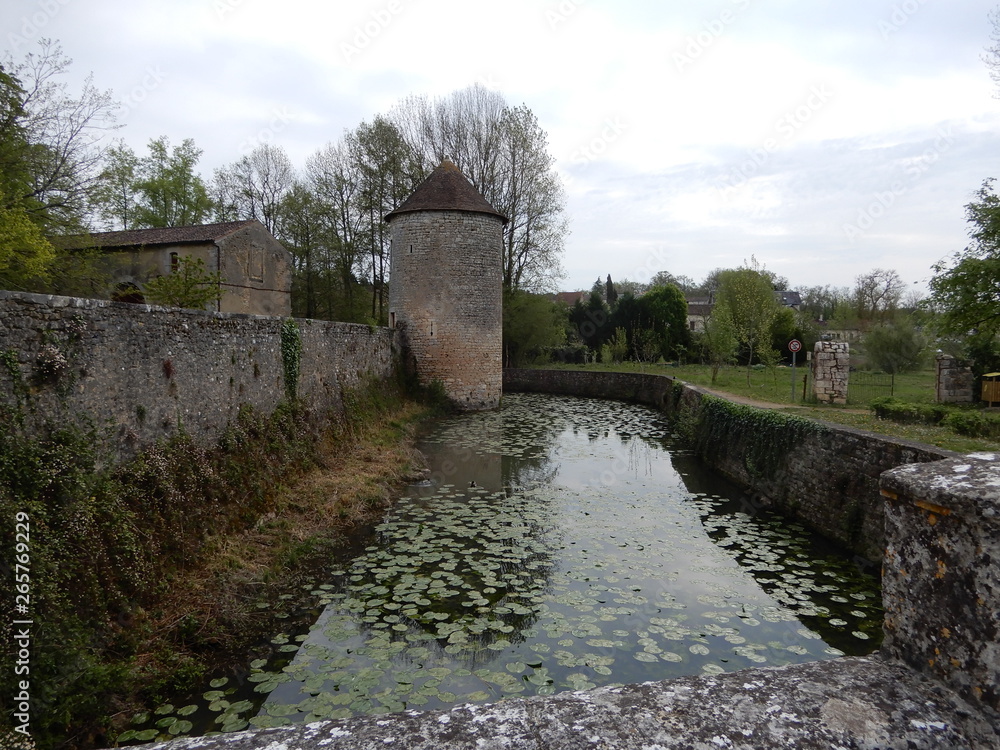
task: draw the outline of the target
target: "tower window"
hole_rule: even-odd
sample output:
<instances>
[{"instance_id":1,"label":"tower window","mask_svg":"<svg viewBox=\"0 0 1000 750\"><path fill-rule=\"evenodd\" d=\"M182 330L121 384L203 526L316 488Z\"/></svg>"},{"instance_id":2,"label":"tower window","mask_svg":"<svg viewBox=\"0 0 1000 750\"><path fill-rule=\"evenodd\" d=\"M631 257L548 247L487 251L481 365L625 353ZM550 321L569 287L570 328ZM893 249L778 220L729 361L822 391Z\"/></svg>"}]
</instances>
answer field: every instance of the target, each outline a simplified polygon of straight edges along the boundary
<instances>
[{"instance_id":1,"label":"tower window","mask_svg":"<svg viewBox=\"0 0 1000 750\"><path fill-rule=\"evenodd\" d=\"M413 246L411 243L409 246L409 251L412 255L413 251Z\"/></svg>"}]
</instances>

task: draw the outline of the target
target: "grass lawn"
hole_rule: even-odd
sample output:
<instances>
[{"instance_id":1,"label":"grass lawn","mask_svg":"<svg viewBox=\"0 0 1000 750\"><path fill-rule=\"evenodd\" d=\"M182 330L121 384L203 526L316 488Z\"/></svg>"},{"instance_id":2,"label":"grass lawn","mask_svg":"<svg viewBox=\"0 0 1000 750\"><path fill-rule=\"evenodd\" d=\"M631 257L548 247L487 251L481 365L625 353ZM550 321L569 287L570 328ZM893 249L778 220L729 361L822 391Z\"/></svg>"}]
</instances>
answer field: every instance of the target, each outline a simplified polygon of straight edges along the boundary
<instances>
[{"instance_id":1,"label":"grass lawn","mask_svg":"<svg viewBox=\"0 0 1000 750\"><path fill-rule=\"evenodd\" d=\"M546 368L559 369L651 373L669 376L697 386L766 403L799 416L810 417L890 436L907 439L959 452L986 451L1000 452L1000 442L962 436L945 427L900 424L876 418L864 403L850 404L846 407L809 404L802 401L805 368L796 368L793 399L792 367L779 367L774 370L751 370L749 385L746 368L729 367L720 370L715 383L711 383L711 369L703 365L672 365L627 362L619 364L594 363L586 365L560 364L545 365ZM935 373L931 368L895 377L893 395L907 402L934 402Z\"/></svg>"}]
</instances>

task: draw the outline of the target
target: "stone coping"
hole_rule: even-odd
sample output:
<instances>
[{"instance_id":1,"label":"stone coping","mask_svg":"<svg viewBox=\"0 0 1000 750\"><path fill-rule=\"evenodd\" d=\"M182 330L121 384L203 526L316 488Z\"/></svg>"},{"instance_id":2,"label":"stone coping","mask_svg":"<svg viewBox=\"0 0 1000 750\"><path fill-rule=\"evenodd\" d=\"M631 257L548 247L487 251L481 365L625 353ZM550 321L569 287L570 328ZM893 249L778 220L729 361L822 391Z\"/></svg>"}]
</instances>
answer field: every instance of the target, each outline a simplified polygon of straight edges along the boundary
<instances>
[{"instance_id":1,"label":"stone coping","mask_svg":"<svg viewBox=\"0 0 1000 750\"><path fill-rule=\"evenodd\" d=\"M467 704L447 710L390 714L196 738L183 738L154 745L161 750L367 750L373 748L398 748L408 750L466 750L603 748L657 750L688 749L771 750L775 748L954 750L996 750L1000 745L1000 724L995 716L975 708L939 684L902 665L874 656L842 658L776 668L761 668L722 674L501 701L486 705Z\"/></svg>"}]
</instances>

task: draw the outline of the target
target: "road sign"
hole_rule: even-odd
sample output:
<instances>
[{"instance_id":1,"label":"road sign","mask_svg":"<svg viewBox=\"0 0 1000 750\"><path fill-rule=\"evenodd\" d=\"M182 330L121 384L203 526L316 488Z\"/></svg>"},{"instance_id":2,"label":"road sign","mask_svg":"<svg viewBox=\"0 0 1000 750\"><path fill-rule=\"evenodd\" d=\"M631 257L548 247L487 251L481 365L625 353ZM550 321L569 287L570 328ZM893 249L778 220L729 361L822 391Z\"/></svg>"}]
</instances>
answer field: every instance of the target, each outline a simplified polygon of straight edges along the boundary
<instances>
[{"instance_id":1,"label":"road sign","mask_svg":"<svg viewBox=\"0 0 1000 750\"><path fill-rule=\"evenodd\" d=\"M801 350L802 346L801 342L793 338L788 344L788 349L792 352L791 385L791 401L795 402L795 381L796 359L797 353Z\"/></svg>"}]
</instances>

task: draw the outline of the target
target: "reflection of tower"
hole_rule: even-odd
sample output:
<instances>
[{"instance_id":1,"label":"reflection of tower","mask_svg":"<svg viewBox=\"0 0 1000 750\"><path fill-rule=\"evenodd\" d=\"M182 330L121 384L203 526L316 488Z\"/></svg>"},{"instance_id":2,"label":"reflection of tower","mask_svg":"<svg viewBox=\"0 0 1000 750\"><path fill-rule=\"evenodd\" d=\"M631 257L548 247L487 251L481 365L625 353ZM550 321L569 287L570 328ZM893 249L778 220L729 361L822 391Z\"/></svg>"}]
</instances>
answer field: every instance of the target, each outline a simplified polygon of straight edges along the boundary
<instances>
[{"instance_id":1,"label":"reflection of tower","mask_svg":"<svg viewBox=\"0 0 1000 750\"><path fill-rule=\"evenodd\" d=\"M445 159L404 203L384 217L391 227L390 327L400 327L407 365L414 368L422 385L440 381L448 397L460 408L472 410L498 407L502 388L502 276L502 231L507 219L496 211L453 163Z\"/></svg>"}]
</instances>

